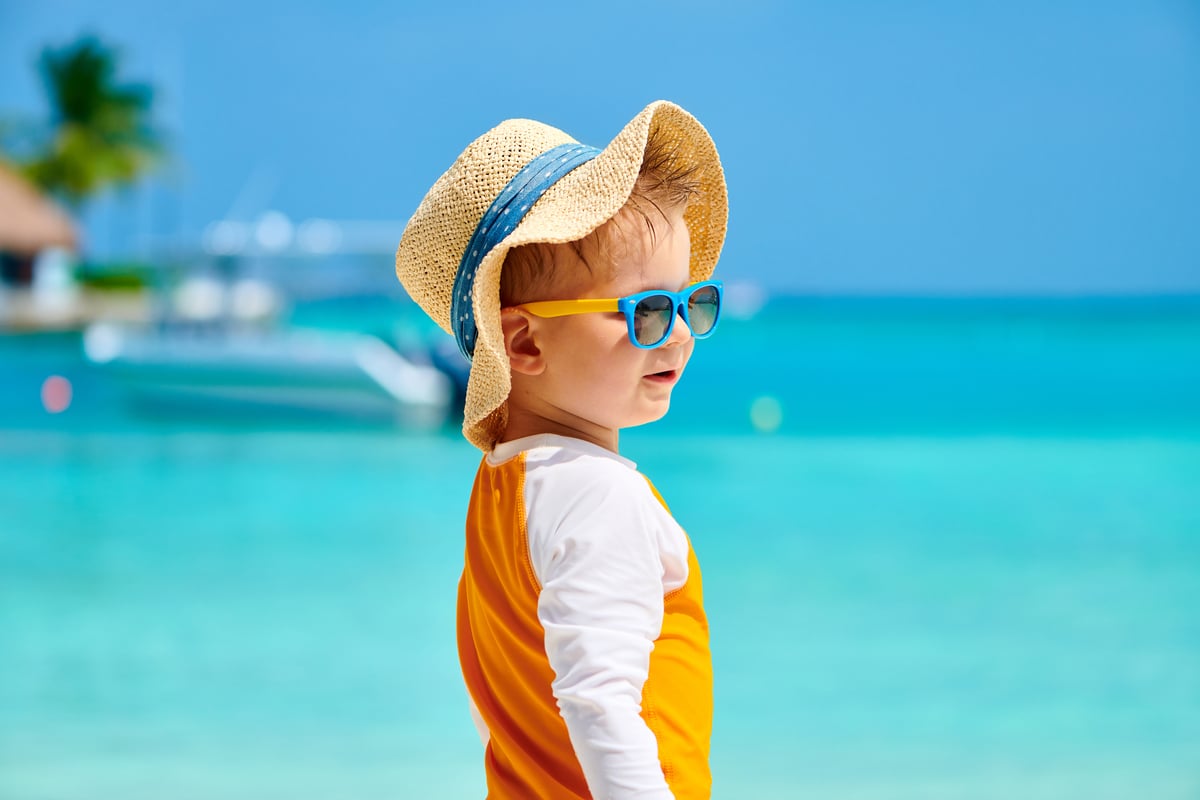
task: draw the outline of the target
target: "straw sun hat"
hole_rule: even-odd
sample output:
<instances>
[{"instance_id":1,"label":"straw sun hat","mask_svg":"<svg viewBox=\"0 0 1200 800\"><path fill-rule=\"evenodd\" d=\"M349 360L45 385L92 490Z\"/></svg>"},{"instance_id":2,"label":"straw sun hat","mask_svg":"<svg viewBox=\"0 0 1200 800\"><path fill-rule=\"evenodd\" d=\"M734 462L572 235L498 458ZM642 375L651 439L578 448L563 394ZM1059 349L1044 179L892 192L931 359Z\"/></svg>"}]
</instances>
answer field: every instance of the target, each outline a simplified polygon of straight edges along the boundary
<instances>
[{"instance_id":1,"label":"straw sun hat","mask_svg":"<svg viewBox=\"0 0 1200 800\"><path fill-rule=\"evenodd\" d=\"M673 103L658 101L646 107L602 150L579 144L564 132L539 122L521 119L506 120L471 143L429 191L406 226L396 254L396 274L408 293L437 324L452 335L471 362L462 429L467 439L485 452L491 450L505 430L511 375L500 323L500 272L508 250L531 243L564 243L579 240L613 217L630 198L648 143L660 140L676 152L676 157L697 168L700 195L688 203L684 215L692 245L690 271L693 282L711 277L725 236L727 213L726 187L718 155L710 136L695 118Z\"/></svg>"}]
</instances>

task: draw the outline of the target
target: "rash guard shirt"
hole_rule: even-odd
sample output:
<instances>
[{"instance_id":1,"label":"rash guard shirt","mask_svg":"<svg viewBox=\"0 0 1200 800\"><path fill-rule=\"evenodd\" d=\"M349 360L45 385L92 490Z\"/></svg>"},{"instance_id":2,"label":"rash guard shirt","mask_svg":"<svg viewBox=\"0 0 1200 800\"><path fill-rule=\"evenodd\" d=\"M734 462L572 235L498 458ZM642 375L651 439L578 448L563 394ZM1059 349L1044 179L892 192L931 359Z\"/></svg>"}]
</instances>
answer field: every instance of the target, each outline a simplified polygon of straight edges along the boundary
<instances>
[{"instance_id":1,"label":"rash guard shirt","mask_svg":"<svg viewBox=\"0 0 1200 800\"><path fill-rule=\"evenodd\" d=\"M458 632L460 659L476 718L486 743L485 766L490 800L544 799L649 800L709 798L711 790L708 756L712 709L711 665L699 567L689 541L652 486L630 461L599 446L567 437L542 435L500 444L480 463L468 513L465 566L459 589Z\"/></svg>"}]
</instances>

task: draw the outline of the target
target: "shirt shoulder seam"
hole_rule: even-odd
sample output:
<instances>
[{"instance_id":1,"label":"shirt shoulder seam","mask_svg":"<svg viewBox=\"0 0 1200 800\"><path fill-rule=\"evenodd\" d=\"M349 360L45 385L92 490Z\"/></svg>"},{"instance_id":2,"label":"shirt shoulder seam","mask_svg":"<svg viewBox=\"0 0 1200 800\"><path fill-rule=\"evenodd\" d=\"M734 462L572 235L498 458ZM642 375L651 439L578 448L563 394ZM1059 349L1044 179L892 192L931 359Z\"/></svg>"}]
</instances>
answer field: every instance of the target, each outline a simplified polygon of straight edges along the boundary
<instances>
[{"instance_id":1,"label":"shirt shoulder seam","mask_svg":"<svg viewBox=\"0 0 1200 800\"><path fill-rule=\"evenodd\" d=\"M526 461L526 452L521 452L516 456L518 467L516 499L518 520L518 532L522 557L521 562L527 577L536 594L541 594L542 588L533 565L531 549L528 531L528 517L525 498Z\"/></svg>"}]
</instances>

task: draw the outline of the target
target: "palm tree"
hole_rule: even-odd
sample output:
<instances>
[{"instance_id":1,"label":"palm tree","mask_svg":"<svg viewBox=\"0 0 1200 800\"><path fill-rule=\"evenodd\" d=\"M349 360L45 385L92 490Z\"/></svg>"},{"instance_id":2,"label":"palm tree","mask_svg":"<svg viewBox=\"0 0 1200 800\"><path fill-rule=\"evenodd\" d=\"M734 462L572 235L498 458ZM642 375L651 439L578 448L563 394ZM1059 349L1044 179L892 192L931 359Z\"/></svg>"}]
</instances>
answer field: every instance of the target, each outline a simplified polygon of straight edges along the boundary
<instances>
[{"instance_id":1,"label":"palm tree","mask_svg":"<svg viewBox=\"0 0 1200 800\"><path fill-rule=\"evenodd\" d=\"M88 197L112 185L128 186L155 165L163 155L162 139L149 120L155 90L146 83L117 83L118 55L92 35L60 48L44 48L38 66L52 106L51 136L42 153L23 165L23 171L33 182L77 209Z\"/></svg>"}]
</instances>

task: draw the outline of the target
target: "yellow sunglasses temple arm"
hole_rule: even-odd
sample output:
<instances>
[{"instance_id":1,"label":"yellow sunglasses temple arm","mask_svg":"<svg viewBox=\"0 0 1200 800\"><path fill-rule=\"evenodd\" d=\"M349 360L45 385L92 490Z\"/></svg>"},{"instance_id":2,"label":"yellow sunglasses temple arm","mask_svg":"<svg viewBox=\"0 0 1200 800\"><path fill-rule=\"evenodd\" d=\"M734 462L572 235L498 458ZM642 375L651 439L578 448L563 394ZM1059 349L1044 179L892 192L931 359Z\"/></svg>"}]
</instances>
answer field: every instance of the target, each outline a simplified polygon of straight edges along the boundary
<instances>
[{"instance_id":1,"label":"yellow sunglasses temple arm","mask_svg":"<svg viewBox=\"0 0 1200 800\"><path fill-rule=\"evenodd\" d=\"M619 312L618 299L585 299L531 302L515 306L515 308L523 309L536 316L546 318L586 313L609 312Z\"/></svg>"}]
</instances>

